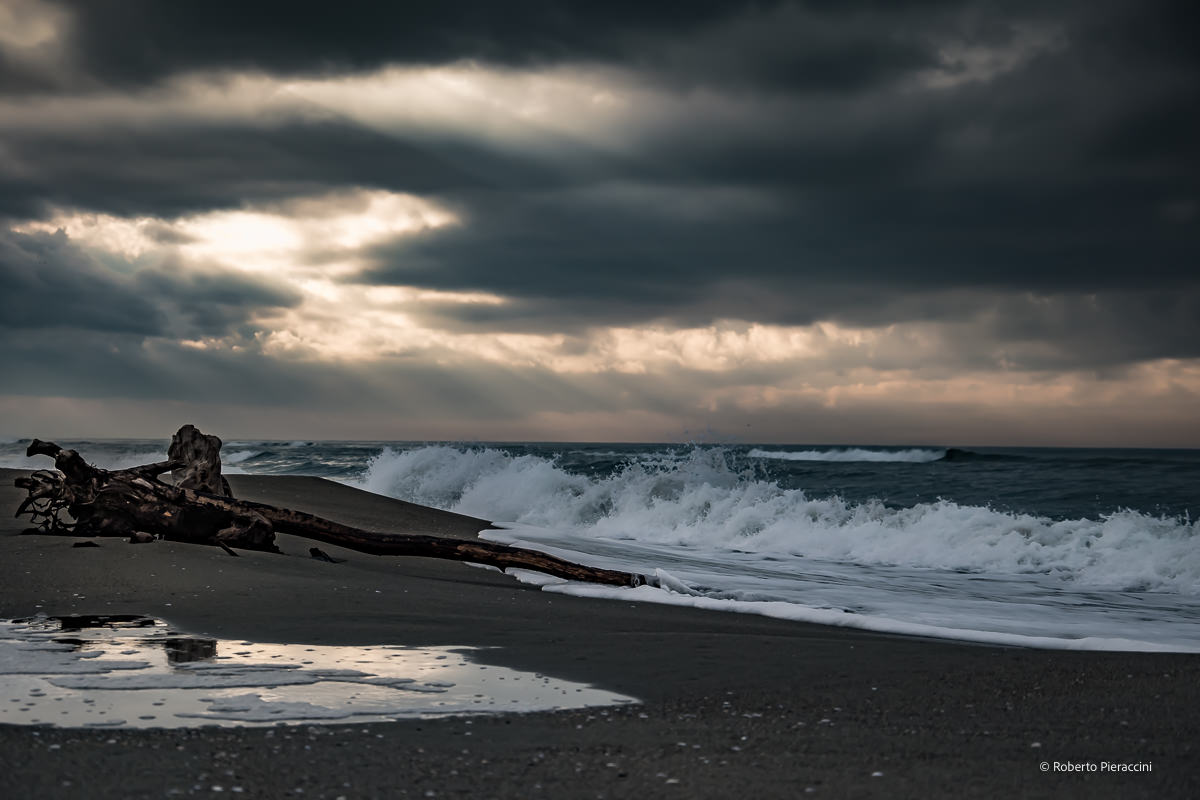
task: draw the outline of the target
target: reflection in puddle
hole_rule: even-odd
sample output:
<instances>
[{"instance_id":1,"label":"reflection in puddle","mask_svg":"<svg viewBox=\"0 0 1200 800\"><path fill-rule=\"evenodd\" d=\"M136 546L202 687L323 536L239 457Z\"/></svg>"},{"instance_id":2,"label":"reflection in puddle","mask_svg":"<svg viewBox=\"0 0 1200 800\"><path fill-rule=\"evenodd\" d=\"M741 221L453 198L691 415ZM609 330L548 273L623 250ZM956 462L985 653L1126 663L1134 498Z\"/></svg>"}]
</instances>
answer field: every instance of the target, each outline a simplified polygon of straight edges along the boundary
<instances>
[{"instance_id":1,"label":"reflection in puddle","mask_svg":"<svg viewBox=\"0 0 1200 800\"><path fill-rule=\"evenodd\" d=\"M177 636L169 636L161 642L169 664L181 664L215 659L217 654L217 640L213 639Z\"/></svg>"},{"instance_id":2,"label":"reflection in puddle","mask_svg":"<svg viewBox=\"0 0 1200 800\"><path fill-rule=\"evenodd\" d=\"M474 663L469 659L474 648L457 647L415 648L385 645L360 647L268 644L186 636L156 619L123 615L49 618L42 616L0 624L0 723L47 725L66 727L190 727L202 725L238 726L322 722L358 722L507 711L529 712L637 702L632 698L541 675Z\"/></svg>"}]
</instances>

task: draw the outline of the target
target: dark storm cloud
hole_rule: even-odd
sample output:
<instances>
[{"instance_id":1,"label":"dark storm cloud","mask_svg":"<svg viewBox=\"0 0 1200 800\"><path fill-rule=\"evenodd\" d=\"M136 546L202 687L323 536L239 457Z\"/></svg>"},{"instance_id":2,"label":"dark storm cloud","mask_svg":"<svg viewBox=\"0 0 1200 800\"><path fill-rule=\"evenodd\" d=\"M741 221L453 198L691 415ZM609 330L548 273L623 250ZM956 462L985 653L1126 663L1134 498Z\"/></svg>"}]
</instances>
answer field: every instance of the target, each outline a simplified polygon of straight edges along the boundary
<instances>
[{"instance_id":1,"label":"dark storm cloud","mask_svg":"<svg viewBox=\"0 0 1200 800\"><path fill-rule=\"evenodd\" d=\"M521 65L591 58L611 58L621 53L621 40L632 31L668 35L729 16L745 4L699 0L678 6L609 0L566 3L533 0L499 3L482 0L420 4L348 0L339 3L268 0L176 0L167 4L152 0L52 0L71 15L65 41L77 65L79 83L133 86L154 82L179 71L229 69L308 74L368 69L389 63L441 63L462 58ZM0 85L20 86L20 75L8 74Z\"/></svg>"},{"instance_id":2,"label":"dark storm cloud","mask_svg":"<svg viewBox=\"0 0 1200 800\"><path fill-rule=\"evenodd\" d=\"M948 35L965 36L978 43L999 43L1012 39L1011 26L982 24L971 4L937 1L917 3L861 2L809 2L743 3L713 25L711 21L677 30L671 38L653 32L635 32L626 37L623 58L680 86L747 86L774 91L819 93L856 91L893 82L899 77L939 65L939 42ZM1036 4L1013 3L1006 7L1011 20L1036 21L1042 14Z\"/></svg>"},{"instance_id":3,"label":"dark storm cloud","mask_svg":"<svg viewBox=\"0 0 1200 800\"><path fill-rule=\"evenodd\" d=\"M539 170L484 156L468 145L433 146L373 132L340 120L319 120L268 127L198 122L154 126L117 124L94 127L39 128L4 134L2 142L10 163L19 163L21 168L5 170L0 162L0 213L15 217L38 216L49 206L77 207L125 216L151 215L165 217L279 200L342 186L376 186L417 193L476 186L511 175L536 186Z\"/></svg>"},{"instance_id":4,"label":"dark storm cloud","mask_svg":"<svg viewBox=\"0 0 1200 800\"><path fill-rule=\"evenodd\" d=\"M54 235L0 233L0 327L19 329L69 327L87 330L152 335L162 333L166 322L163 311L148 297L141 296L133 279L110 271L94 256L75 247L63 232Z\"/></svg>"},{"instance_id":5,"label":"dark storm cloud","mask_svg":"<svg viewBox=\"0 0 1200 800\"><path fill-rule=\"evenodd\" d=\"M170 333L178 336L219 337L245 329L254 312L298 306L302 296L293 289L236 274L223 267L204 272L195 265L185 267L170 262L138 272L135 283L140 296L154 298L159 306L171 309L174 325Z\"/></svg>"},{"instance_id":6,"label":"dark storm cloud","mask_svg":"<svg viewBox=\"0 0 1200 800\"><path fill-rule=\"evenodd\" d=\"M797 324L823 319L876 327L898 322L978 323L970 355L1048 367L1195 355L1200 253L1200 64L1188 35L1196 7L1187 3L694 3L675 8L655 3L360 5L83 1L59 3L72 18L64 43L76 71L62 78L75 91L152 86L189 71L254 69L273 74L329 75L391 64L442 64L467 59L517 66L604 63L636 73L659 124L624 135L611 151L570 141L565 155L498 143L458 131L385 134L318 108L303 118L248 122L186 120L0 128L0 214L36 218L50 205L164 218L362 185L433 196L462 211L466 223L375 249L371 269L353 281L499 293L507 305L428 305L425 317L453 329L579 332L590 327L658 321L700 326L720 317ZM257 304L286 305L295 300L254 290L205 317L205 285L174 284L160 272L140 279L99 278L82 253L66 248L58 272L13 283L29 294L77 272L94 294L119 298L93 325L164 332L158 302L186 308L197 331L234 330ZM7 323L33 324L22 307Z\"/></svg>"},{"instance_id":7,"label":"dark storm cloud","mask_svg":"<svg viewBox=\"0 0 1200 800\"><path fill-rule=\"evenodd\" d=\"M294 306L299 300L298 294L222 269L205 272L186 270L169 261L137 269L128 261L115 256L100 257L75 245L63 231L55 233L0 233L0 328L35 330L41 337L48 329L73 331L72 336L88 333L149 336L222 336L236 331L258 310Z\"/></svg>"},{"instance_id":8,"label":"dark storm cloud","mask_svg":"<svg viewBox=\"0 0 1200 800\"><path fill-rule=\"evenodd\" d=\"M1092 295L1069 295L1044 298L1012 297L1000 299L990 314L993 324L985 328L991 335L994 347L1007 347L1006 358L1012 367L1024 369L1089 369L1102 370L1111 365L1120 365L1161 358L1188 359L1200 358L1200 293L1194 289L1186 292L1148 290Z\"/></svg>"},{"instance_id":9,"label":"dark storm cloud","mask_svg":"<svg viewBox=\"0 0 1200 800\"><path fill-rule=\"evenodd\" d=\"M701 0L675 5L643 2L523 0L504 3L470 0L422 5L355 0L340 3L269 0L246 2L183 0L166 4L150 0L46 0L68 15L63 38L75 70L48 77L15 60L0 67L0 88L39 90L58 83L82 87L147 85L177 73L201 70L251 70L294 75L367 70L389 64L439 64L467 59L495 65L526 66L581 62L612 62L650 70L684 84L733 82L820 91L863 88L938 62L938 40L950 33L980 44L1004 42L1012 37L1011 22L1038 22L1086 8L1107 17L1111 3L1005 3L1002 17L986 4L935 0L904 3L858 0L791 2Z\"/></svg>"},{"instance_id":10,"label":"dark storm cloud","mask_svg":"<svg viewBox=\"0 0 1200 800\"><path fill-rule=\"evenodd\" d=\"M469 224L399 241L376 252L376 268L359 279L440 289L488 291L518 300L509 306L461 308L459 313L483 325L509 316L509 324L550 327L604 321L630 323L652 318L697 325L721 316L794 324L825 318L866 325L961 316L962 309L903 302L906 295L964 289L1053 294L1066 292L1141 291L1150 286L1187 293L1195 290L1195 231L1162 219L1142 201L1102 193L1044 197L1024 202L1010 192L993 191L956 206L952 196L918 188L849 206L846 198L827 197L822 205L805 203L802 198L774 198L771 212L695 208L684 216L671 207L691 200L688 187L676 187L671 194L658 193L656 209L625 199L616 204L583 193L473 198Z\"/></svg>"}]
</instances>

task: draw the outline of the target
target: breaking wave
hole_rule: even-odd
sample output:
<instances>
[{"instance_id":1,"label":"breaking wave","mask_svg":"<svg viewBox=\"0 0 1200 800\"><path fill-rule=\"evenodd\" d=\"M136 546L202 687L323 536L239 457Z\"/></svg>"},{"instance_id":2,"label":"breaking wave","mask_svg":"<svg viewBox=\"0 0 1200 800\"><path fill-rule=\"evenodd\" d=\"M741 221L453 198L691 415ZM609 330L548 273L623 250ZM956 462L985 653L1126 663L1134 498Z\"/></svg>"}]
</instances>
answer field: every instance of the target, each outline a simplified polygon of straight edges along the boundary
<instances>
[{"instance_id":1,"label":"breaking wave","mask_svg":"<svg viewBox=\"0 0 1200 800\"><path fill-rule=\"evenodd\" d=\"M720 448L696 448L673 457L644 456L603 475L578 475L562 468L555 460L536 455L514 455L494 447L467 448L441 445L402 450L386 448L372 460L359 485L370 491L498 521L551 529L577 536L651 544L704 553L735 552L770 560L803 558L868 565L911 567L974 573L1044 575L1076 590L1155 591L1200 595L1200 523L1125 510L1090 518L1061 520L939 500L895 509L877 500L853 504L837 496L815 497L764 478Z\"/></svg>"}]
</instances>

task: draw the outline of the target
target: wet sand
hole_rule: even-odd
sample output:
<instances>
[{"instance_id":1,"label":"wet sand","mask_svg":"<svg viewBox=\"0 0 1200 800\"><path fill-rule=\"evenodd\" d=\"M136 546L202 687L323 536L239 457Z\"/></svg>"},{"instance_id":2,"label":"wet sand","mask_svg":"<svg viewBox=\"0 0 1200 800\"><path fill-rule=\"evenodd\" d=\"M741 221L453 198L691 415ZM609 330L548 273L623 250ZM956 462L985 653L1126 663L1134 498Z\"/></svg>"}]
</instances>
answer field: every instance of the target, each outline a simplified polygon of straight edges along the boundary
<instances>
[{"instance_id":1,"label":"wet sand","mask_svg":"<svg viewBox=\"0 0 1200 800\"><path fill-rule=\"evenodd\" d=\"M42 613L134 613L160 617L191 633L257 641L490 647L475 660L592 684L642 699L637 706L555 713L266 729L78 730L0 726L0 797L156 798L183 795L259 797L595 797L998 796L1197 797L1200 789L1200 655L1072 653L968 645L665 606L584 599L545 593L495 572L430 559L373 557L321 545L345 563L332 564L308 558L309 541L280 535L284 556L248 552L235 559L216 549L163 542L135 546L107 538L98 548L72 548L73 538L19 536L24 521L10 519L22 494L11 487L14 470L0 470L0 619ZM379 530L470 536L488 523L368 494L316 478L231 476L235 494ZM1095 763L1096 772L1041 772L1041 762ZM1150 763L1149 773L1101 773L1101 762Z\"/></svg>"}]
</instances>

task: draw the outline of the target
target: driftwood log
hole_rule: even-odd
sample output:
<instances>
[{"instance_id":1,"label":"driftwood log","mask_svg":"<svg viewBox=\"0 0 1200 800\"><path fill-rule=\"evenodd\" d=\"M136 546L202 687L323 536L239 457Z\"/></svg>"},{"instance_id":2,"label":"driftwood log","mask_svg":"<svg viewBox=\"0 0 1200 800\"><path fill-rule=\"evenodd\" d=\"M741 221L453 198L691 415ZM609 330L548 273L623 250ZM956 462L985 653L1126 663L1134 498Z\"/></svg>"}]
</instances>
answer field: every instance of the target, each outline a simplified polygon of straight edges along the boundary
<instances>
[{"instance_id":1,"label":"driftwood log","mask_svg":"<svg viewBox=\"0 0 1200 800\"><path fill-rule=\"evenodd\" d=\"M633 573L589 567L540 552L477 540L369 531L294 510L233 498L228 483L220 472L220 439L186 425L173 437L166 461L120 470L105 470L92 466L76 452L35 438L27 448L27 456L44 455L54 459L56 470L41 470L15 480L15 485L28 491L15 516L29 515L41 533L87 536L122 536L139 543L161 539L222 547L235 555L233 548L277 552L274 533L286 533L374 555L417 556L463 561L499 567L528 569L567 579L614 585L634 586L658 583L654 578ZM160 477L171 471L178 482L168 483Z\"/></svg>"}]
</instances>

